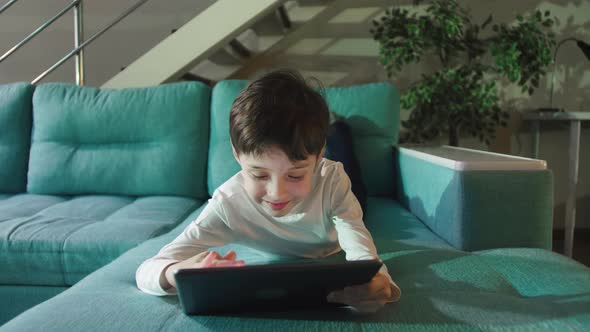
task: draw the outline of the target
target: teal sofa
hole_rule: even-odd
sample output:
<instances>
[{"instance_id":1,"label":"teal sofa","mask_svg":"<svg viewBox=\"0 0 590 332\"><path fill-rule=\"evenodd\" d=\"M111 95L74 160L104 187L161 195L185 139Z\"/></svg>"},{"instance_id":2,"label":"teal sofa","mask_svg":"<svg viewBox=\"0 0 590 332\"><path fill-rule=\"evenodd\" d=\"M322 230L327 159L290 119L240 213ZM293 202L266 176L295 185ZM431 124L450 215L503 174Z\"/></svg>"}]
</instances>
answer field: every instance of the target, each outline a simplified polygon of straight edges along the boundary
<instances>
[{"instance_id":1,"label":"teal sofa","mask_svg":"<svg viewBox=\"0 0 590 332\"><path fill-rule=\"evenodd\" d=\"M457 171L396 146L399 123L399 93L388 82L325 90L330 109L344 117L352 129L355 149L368 195L366 224L388 269L402 290L401 300L372 315L358 315L342 309L262 312L208 316L185 316L176 297L155 297L140 292L135 285L136 267L177 236L200 212L214 190L239 169L232 156L228 132L228 115L233 100L245 85L245 81L222 81L212 89L199 83L176 83L147 88L108 90L53 83L34 86L21 83L0 86L0 306L0 331L130 331L179 330L266 331L351 330L452 331L563 331L589 330L590 324L590 268L550 251L552 224L552 176L548 170ZM233 248L247 264L269 263L297 258L275 257L235 243L217 249L222 252ZM342 260L342 254L329 259Z\"/></svg>"}]
</instances>

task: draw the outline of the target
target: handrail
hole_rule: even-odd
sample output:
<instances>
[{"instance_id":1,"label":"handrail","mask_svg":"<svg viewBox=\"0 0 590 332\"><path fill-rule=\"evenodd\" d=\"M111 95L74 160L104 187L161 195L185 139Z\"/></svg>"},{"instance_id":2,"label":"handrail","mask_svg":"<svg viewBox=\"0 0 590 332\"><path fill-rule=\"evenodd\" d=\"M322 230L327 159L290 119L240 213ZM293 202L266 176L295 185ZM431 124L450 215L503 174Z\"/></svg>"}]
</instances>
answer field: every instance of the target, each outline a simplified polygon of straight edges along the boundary
<instances>
[{"instance_id":1,"label":"handrail","mask_svg":"<svg viewBox=\"0 0 590 332\"><path fill-rule=\"evenodd\" d=\"M0 58L0 63L13 53L18 49L24 45L42 31L66 13L73 7L77 5L81 0L74 0L61 11L39 27L33 32L26 37L20 42L5 53Z\"/></svg>"},{"instance_id":2,"label":"handrail","mask_svg":"<svg viewBox=\"0 0 590 332\"><path fill-rule=\"evenodd\" d=\"M142 5L149 0L140 0L120 15L114 20L83 43L74 49L60 60L33 80L31 83L35 84L57 68L62 64L72 57L73 55L77 54L97 38L113 26L130 14Z\"/></svg>"},{"instance_id":3,"label":"handrail","mask_svg":"<svg viewBox=\"0 0 590 332\"><path fill-rule=\"evenodd\" d=\"M8 2L5 5L0 8L0 14L7 9L18 0L12 0Z\"/></svg>"}]
</instances>

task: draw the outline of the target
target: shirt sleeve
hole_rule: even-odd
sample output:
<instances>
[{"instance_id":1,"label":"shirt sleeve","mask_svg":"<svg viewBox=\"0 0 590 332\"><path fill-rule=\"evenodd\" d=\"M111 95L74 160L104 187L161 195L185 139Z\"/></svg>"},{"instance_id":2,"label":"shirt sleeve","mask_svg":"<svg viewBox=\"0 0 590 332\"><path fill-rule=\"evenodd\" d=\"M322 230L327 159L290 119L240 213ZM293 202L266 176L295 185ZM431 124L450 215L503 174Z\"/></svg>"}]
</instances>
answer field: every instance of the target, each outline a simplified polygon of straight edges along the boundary
<instances>
[{"instance_id":1,"label":"shirt sleeve","mask_svg":"<svg viewBox=\"0 0 590 332\"><path fill-rule=\"evenodd\" d=\"M332 209L331 217L336 229L340 246L345 252L347 260L356 260L379 259L379 257L371 235L364 225L362 208L351 190L351 183L341 164L338 164L332 179L330 202ZM394 302L400 298L401 294L401 290L392 279L388 272L387 268L384 263L379 272L389 277L392 295L389 301Z\"/></svg>"},{"instance_id":2,"label":"shirt sleeve","mask_svg":"<svg viewBox=\"0 0 590 332\"><path fill-rule=\"evenodd\" d=\"M160 278L165 269L170 265L189 258L207 250L212 247L224 245L232 240L232 232L224 221L225 220L223 210L218 202L210 199L207 205L195 221L191 222L187 228L175 239L161 249L157 255L143 262L136 271L136 282L139 289L144 292L153 295L172 295L176 294L176 288L163 289L160 283Z\"/></svg>"}]
</instances>

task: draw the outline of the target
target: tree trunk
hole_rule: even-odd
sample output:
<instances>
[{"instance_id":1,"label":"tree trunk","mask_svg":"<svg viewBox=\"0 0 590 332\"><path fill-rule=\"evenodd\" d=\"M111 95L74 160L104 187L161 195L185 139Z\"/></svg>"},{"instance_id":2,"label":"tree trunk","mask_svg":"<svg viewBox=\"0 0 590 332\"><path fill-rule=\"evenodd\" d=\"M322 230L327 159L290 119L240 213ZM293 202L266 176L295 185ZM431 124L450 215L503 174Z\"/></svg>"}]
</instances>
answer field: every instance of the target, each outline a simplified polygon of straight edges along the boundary
<instances>
[{"instance_id":1,"label":"tree trunk","mask_svg":"<svg viewBox=\"0 0 590 332\"><path fill-rule=\"evenodd\" d=\"M459 145L459 139L458 126L457 128L454 124L450 123L449 126L449 145L451 146L458 147Z\"/></svg>"}]
</instances>

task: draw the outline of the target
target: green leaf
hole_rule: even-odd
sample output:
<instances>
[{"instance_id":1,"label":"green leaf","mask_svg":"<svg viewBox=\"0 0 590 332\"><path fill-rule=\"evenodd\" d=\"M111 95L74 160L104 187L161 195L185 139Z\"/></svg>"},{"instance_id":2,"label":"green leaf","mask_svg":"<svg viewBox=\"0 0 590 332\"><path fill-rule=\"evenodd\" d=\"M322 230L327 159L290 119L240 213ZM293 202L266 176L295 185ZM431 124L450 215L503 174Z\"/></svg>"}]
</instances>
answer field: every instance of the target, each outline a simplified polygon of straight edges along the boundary
<instances>
[{"instance_id":1,"label":"green leaf","mask_svg":"<svg viewBox=\"0 0 590 332\"><path fill-rule=\"evenodd\" d=\"M395 8L385 16L382 24L374 23L375 27L371 32L379 45L379 60L386 70L389 77L394 77L409 64L420 62L423 56L435 55L442 59L442 68L433 74L423 76L402 94L400 103L403 108L411 111L408 121L401 122L408 133L406 137L412 141L429 141L447 131L451 120L473 136L489 142L497 126L509 119L508 113L500 110L497 82L502 75L526 92L537 87L551 62L555 39L547 24L552 19L548 16L540 17L535 13L524 16L514 24L493 24L493 36L486 36L487 40L480 40L478 34L480 26L471 22L470 14L454 0L431 0L426 14ZM481 25L481 29L493 23L491 14ZM482 56L488 51L491 57Z\"/></svg>"}]
</instances>

